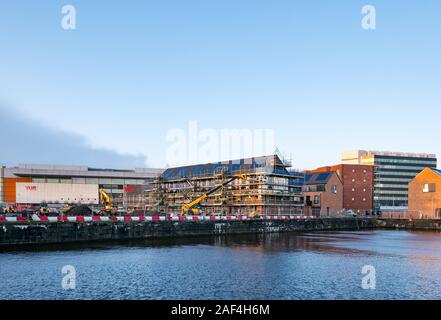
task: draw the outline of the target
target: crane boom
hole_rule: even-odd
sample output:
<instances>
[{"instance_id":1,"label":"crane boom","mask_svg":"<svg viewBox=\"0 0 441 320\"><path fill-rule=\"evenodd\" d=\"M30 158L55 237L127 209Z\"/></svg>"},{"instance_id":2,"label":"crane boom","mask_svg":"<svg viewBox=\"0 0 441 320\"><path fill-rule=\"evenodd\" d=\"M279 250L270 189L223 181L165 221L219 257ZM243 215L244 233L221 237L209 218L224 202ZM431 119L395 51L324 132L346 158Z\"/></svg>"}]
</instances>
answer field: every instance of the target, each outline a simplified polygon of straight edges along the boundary
<instances>
[{"instance_id":1,"label":"crane boom","mask_svg":"<svg viewBox=\"0 0 441 320\"><path fill-rule=\"evenodd\" d=\"M99 190L99 194L100 202L104 207L105 210L111 210L111 199L110 197L104 189L100 188Z\"/></svg>"},{"instance_id":2,"label":"crane boom","mask_svg":"<svg viewBox=\"0 0 441 320\"><path fill-rule=\"evenodd\" d=\"M237 179L247 180L247 176L243 174L239 174L232 177L226 181L210 190L194 200L186 204L181 207L181 212L184 216L188 211L212 194L226 185L227 185Z\"/></svg>"}]
</instances>

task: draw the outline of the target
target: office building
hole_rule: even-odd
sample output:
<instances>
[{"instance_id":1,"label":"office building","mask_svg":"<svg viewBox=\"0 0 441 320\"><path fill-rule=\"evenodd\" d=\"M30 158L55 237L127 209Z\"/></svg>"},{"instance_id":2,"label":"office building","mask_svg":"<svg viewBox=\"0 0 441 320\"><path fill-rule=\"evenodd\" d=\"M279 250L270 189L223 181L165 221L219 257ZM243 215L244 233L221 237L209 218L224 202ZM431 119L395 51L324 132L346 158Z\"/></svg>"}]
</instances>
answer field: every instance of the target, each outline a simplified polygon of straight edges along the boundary
<instances>
[{"instance_id":1,"label":"office building","mask_svg":"<svg viewBox=\"0 0 441 320\"><path fill-rule=\"evenodd\" d=\"M437 160L436 155L430 154L371 151L358 150L358 151L343 152L342 157L342 164L351 164L368 165L373 166L374 176L374 209L377 211L404 211L408 210L408 185L411 180L426 167L431 168L436 168L437 164Z\"/></svg>"}]
</instances>

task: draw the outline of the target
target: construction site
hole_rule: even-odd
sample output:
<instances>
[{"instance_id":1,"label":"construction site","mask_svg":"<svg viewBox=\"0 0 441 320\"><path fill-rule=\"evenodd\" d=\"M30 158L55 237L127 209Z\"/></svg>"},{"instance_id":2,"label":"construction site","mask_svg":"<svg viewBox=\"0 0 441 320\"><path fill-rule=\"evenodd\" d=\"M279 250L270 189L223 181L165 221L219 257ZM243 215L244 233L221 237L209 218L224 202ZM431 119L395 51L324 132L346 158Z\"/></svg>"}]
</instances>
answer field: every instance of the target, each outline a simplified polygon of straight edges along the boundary
<instances>
[{"instance_id":1,"label":"construction site","mask_svg":"<svg viewBox=\"0 0 441 320\"><path fill-rule=\"evenodd\" d=\"M266 215L301 214L303 203L302 195L303 175L298 172L289 170L292 165L287 161L283 160L277 155L259 157L167 169L146 188L146 198L148 210L154 212L167 212L184 214L213 215Z\"/></svg>"},{"instance_id":2,"label":"construction site","mask_svg":"<svg viewBox=\"0 0 441 320\"><path fill-rule=\"evenodd\" d=\"M393 199L400 194L407 199L408 181L426 167L436 167L436 156L430 155L392 153L378 153L379 164L362 163L358 158L348 159L346 153L342 157L342 164L305 171L294 170L290 161L277 152L272 155L162 169L158 168L104 169L76 166L33 164L20 164L14 167L0 167L0 213L20 213L33 212L57 214L72 214L71 208L81 207L75 211L81 214L85 211L103 215L134 214L145 216L164 215L200 215L204 216L219 215L251 216L268 215L300 215L330 217L361 214L366 215L381 211L375 205L375 192L392 193ZM398 207L383 207L390 210L403 211L402 202L393 202ZM358 156L361 151L349 154ZM391 169L389 163L393 163L395 167ZM385 181L391 184L385 188Z\"/></svg>"}]
</instances>

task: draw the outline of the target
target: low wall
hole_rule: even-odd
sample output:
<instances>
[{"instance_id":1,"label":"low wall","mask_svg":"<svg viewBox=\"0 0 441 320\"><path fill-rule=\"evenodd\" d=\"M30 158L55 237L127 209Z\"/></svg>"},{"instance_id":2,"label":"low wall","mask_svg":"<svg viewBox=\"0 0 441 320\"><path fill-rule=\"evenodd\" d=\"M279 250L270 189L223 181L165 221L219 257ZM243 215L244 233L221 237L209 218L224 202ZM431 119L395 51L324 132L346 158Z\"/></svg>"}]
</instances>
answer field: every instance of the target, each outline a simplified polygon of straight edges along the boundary
<instances>
[{"instance_id":1,"label":"low wall","mask_svg":"<svg viewBox=\"0 0 441 320\"><path fill-rule=\"evenodd\" d=\"M414 230L435 231L441 231L441 220L421 219L416 219L412 220L406 219L377 219L376 223L378 228L392 229L409 230Z\"/></svg>"},{"instance_id":2,"label":"low wall","mask_svg":"<svg viewBox=\"0 0 441 320\"><path fill-rule=\"evenodd\" d=\"M107 241L137 239L145 239L179 237L202 236L237 234L264 233L277 232L343 230L357 230L375 228L375 220L359 218L321 218L317 219L293 220L258 220L236 221L153 221L135 222L131 221L115 222L59 222L55 223L39 222L0 223L0 246L67 243L101 241Z\"/></svg>"}]
</instances>

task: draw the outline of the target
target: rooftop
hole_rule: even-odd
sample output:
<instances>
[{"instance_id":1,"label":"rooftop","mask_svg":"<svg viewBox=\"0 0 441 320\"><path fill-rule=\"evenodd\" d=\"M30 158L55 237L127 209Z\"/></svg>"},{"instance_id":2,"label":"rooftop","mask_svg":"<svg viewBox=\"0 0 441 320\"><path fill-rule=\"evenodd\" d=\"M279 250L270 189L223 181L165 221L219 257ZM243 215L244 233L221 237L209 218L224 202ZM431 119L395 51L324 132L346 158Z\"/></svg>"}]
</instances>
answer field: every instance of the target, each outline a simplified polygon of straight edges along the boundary
<instances>
[{"instance_id":1,"label":"rooftop","mask_svg":"<svg viewBox=\"0 0 441 320\"><path fill-rule=\"evenodd\" d=\"M313 173L305 174L305 185L318 184L326 184L332 176L332 175L336 173L335 171L328 171L330 172Z\"/></svg>"},{"instance_id":2,"label":"rooftop","mask_svg":"<svg viewBox=\"0 0 441 320\"><path fill-rule=\"evenodd\" d=\"M358 150L359 154L364 155L388 156L394 157L398 157L425 158L429 158L433 159L436 158L436 154L418 153L399 152L385 151L365 150Z\"/></svg>"},{"instance_id":3,"label":"rooftop","mask_svg":"<svg viewBox=\"0 0 441 320\"><path fill-rule=\"evenodd\" d=\"M159 176L164 171L163 169L147 168L123 169L112 169L90 168L86 166L78 166L36 164L19 164L18 166L5 169L12 174L20 177L37 176L54 176L77 177L87 177L132 178L153 178Z\"/></svg>"},{"instance_id":4,"label":"rooftop","mask_svg":"<svg viewBox=\"0 0 441 320\"><path fill-rule=\"evenodd\" d=\"M252 170L268 168L279 171L284 174L290 174L286 168L288 166L276 155L266 156L242 159L220 162L195 165L172 168L166 169L160 177L167 180L187 178L198 176L205 176L217 174L230 174L244 172Z\"/></svg>"}]
</instances>

